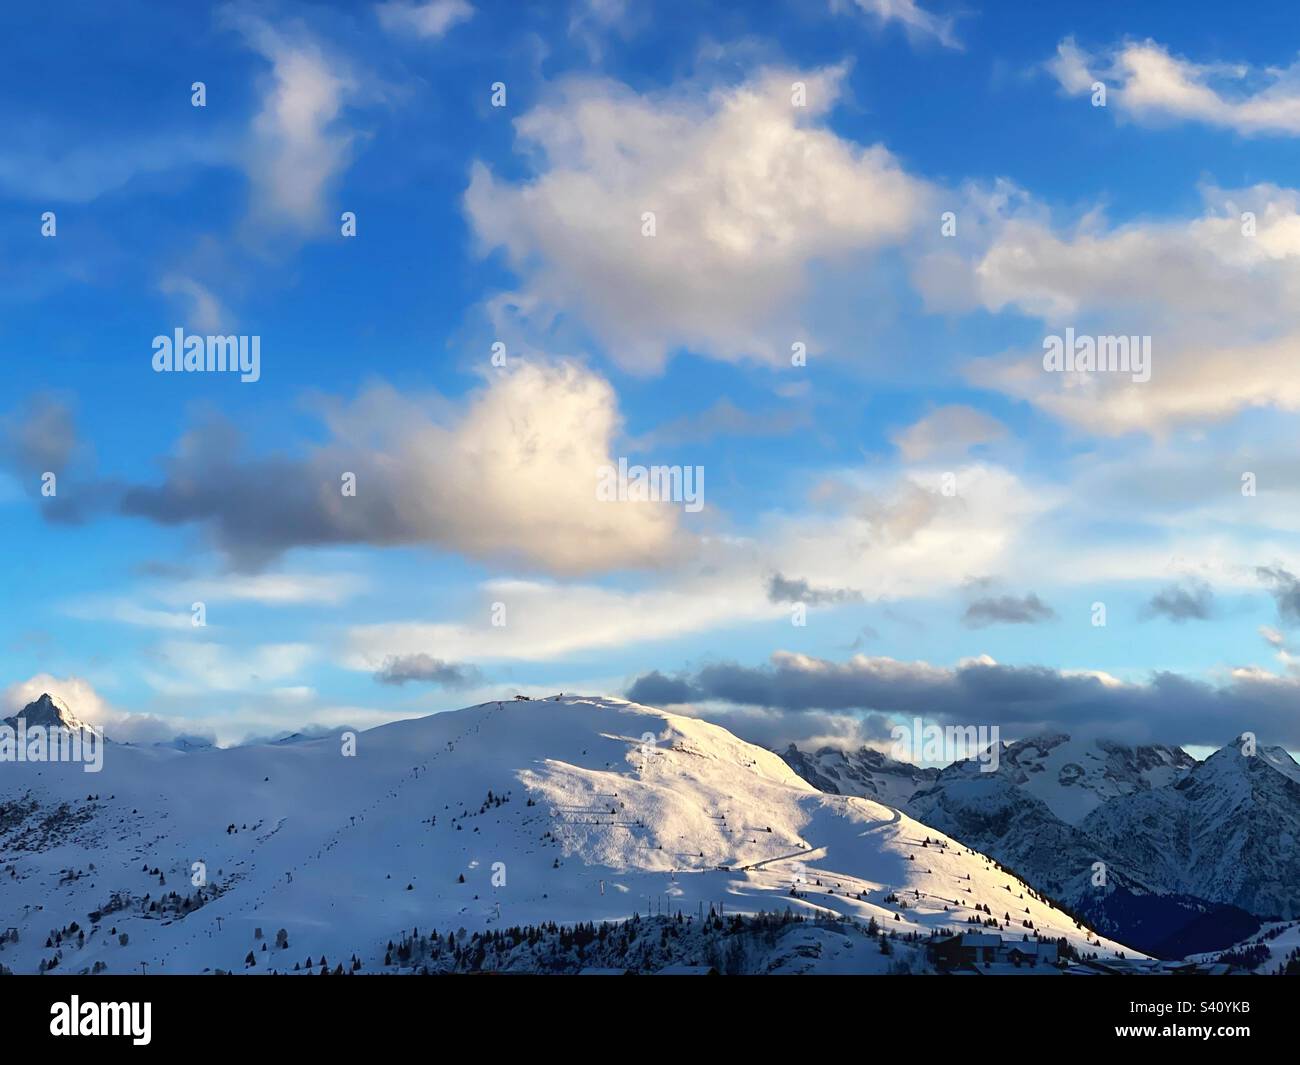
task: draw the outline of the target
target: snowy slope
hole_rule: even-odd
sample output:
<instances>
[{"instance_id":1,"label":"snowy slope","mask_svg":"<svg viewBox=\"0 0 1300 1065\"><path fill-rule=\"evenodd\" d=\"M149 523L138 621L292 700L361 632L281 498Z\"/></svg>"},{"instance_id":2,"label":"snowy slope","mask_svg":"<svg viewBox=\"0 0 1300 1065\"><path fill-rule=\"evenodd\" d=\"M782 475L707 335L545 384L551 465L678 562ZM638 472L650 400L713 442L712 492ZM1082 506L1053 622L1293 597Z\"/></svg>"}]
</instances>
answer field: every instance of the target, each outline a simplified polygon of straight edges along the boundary
<instances>
[{"instance_id":1,"label":"snowy slope","mask_svg":"<svg viewBox=\"0 0 1300 1065\"><path fill-rule=\"evenodd\" d=\"M1274 922L1267 924L1255 934L1225 952L1215 952L1193 956L1190 960L1207 963L1217 962L1221 959L1244 965L1259 974L1278 974L1290 965L1300 966L1300 921L1287 922Z\"/></svg>"},{"instance_id":2,"label":"snowy slope","mask_svg":"<svg viewBox=\"0 0 1300 1065\"><path fill-rule=\"evenodd\" d=\"M1080 826L1107 851L1124 854L1126 861L1142 867L1151 881L1203 898L1232 904L1257 915L1290 918L1300 917L1300 768L1281 747L1263 748L1248 758L1235 743L1226 745L1197 766L1175 786L1137 793L1115 800L1094 811Z\"/></svg>"},{"instance_id":3,"label":"snowy slope","mask_svg":"<svg viewBox=\"0 0 1300 1065\"><path fill-rule=\"evenodd\" d=\"M0 964L28 973L57 953L44 945L52 931L80 925L63 936L59 969L160 972L241 971L251 949L259 973L310 956L346 961L355 952L368 972L382 967L386 944L406 929L480 929L544 921L564 923L724 907L727 913L783 909L871 918L900 933L964 927L976 904L986 904L1018 939L1027 927L1104 955L1123 948L1089 934L985 858L879 802L818 793L773 753L745 743L718 726L618 700L570 697L559 700L493 703L358 733L355 757L344 757L339 737L282 745L184 751L110 744L99 775L68 764L0 766L0 927L17 926L20 940L0 946ZM148 906L171 891L195 899L191 869L205 862L208 884L198 909L155 913ZM848 946L827 952L841 968L854 953ZM861 972L888 961L859 951ZM283 927L290 947L277 952L272 940ZM123 908L89 918L110 905L115 892ZM827 938L811 928L796 935Z\"/></svg>"},{"instance_id":4,"label":"snowy slope","mask_svg":"<svg viewBox=\"0 0 1300 1065\"><path fill-rule=\"evenodd\" d=\"M940 772L935 768L923 768L910 763L896 760L878 751L863 747L855 753L825 746L813 752L804 752L792 743L780 756L801 777L820 790L833 794L853 795L877 800L893 806L902 806L918 789L932 785Z\"/></svg>"}]
</instances>

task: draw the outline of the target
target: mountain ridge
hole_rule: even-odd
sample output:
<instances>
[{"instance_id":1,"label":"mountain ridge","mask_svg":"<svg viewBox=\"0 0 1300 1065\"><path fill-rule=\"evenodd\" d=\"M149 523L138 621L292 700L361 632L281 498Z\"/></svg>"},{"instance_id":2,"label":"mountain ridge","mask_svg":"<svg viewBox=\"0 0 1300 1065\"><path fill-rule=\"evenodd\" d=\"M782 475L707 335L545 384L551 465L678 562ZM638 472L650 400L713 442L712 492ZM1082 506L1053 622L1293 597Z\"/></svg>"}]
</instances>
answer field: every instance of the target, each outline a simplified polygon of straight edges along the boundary
<instances>
[{"instance_id":1,"label":"mountain ridge","mask_svg":"<svg viewBox=\"0 0 1300 1065\"><path fill-rule=\"evenodd\" d=\"M405 929L467 929L625 919L637 913L795 912L860 930L849 937L818 930L820 966L872 973L903 961L924 972L925 954L908 937L992 922L1011 935L1062 938L1077 951L1115 955L1133 950L1093 933L987 858L878 801L820 793L775 755L711 723L620 700L571 696L558 700L491 703L388 724L356 734L351 757L344 736L282 745L190 750L117 745L93 779L65 766L23 766L1 778L0 859L14 874L0 880L0 909L20 916L20 940L0 950L4 964L21 972L46 968L128 971L145 964L151 972L284 971L300 956L356 957L368 971L385 967L386 944ZM892 960L859 931L871 920L901 937ZM281 927L293 951L262 950Z\"/></svg>"}]
</instances>

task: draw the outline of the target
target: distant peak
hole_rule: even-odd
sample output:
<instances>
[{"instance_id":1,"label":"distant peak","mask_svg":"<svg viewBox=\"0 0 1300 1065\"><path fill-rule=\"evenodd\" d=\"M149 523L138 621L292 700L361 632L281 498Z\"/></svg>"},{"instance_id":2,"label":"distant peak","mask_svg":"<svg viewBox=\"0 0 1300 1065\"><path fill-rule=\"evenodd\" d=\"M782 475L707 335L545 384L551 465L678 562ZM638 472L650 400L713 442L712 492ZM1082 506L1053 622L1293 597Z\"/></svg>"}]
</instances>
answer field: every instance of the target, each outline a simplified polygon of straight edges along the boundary
<instances>
[{"instance_id":1,"label":"distant peak","mask_svg":"<svg viewBox=\"0 0 1300 1065\"><path fill-rule=\"evenodd\" d=\"M64 701L50 694L46 691L12 717L5 719L5 723L15 727L19 718L24 719L28 728L39 727L60 727L72 730L83 728L84 724Z\"/></svg>"}]
</instances>

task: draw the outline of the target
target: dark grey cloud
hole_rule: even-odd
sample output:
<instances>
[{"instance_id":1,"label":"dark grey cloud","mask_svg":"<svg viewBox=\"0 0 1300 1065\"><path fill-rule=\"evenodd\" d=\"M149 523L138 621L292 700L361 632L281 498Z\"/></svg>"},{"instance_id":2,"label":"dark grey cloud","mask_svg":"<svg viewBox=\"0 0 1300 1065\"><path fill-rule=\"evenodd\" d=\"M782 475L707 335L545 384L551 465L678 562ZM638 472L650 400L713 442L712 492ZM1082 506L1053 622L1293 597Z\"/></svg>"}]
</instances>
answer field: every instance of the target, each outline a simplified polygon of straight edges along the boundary
<instances>
[{"instance_id":1,"label":"dark grey cloud","mask_svg":"<svg viewBox=\"0 0 1300 1065\"><path fill-rule=\"evenodd\" d=\"M146 519L162 526L201 525L236 570L259 570L293 547L364 543L390 547L437 540L446 530L429 527L428 515L408 502L418 486L404 483L402 470L361 449L320 448L301 458L280 455L246 456L240 431L224 418L212 417L183 435L173 454L162 461L163 479L157 484L127 484L105 480L77 484L74 491L63 492L45 511L52 522L77 523L104 512ZM359 505L341 494L341 473L350 471L357 476Z\"/></svg>"},{"instance_id":2,"label":"dark grey cloud","mask_svg":"<svg viewBox=\"0 0 1300 1065\"><path fill-rule=\"evenodd\" d=\"M1277 608L1279 618L1285 625L1300 623L1300 579L1285 569L1276 567L1257 567L1256 572L1259 579L1269 586Z\"/></svg>"},{"instance_id":3,"label":"dark grey cloud","mask_svg":"<svg viewBox=\"0 0 1300 1065\"><path fill-rule=\"evenodd\" d=\"M775 573L769 580L767 592L769 600L774 603L801 603L811 606L815 606L862 601L863 597L860 592L849 588L814 588L803 578L789 579L779 573Z\"/></svg>"},{"instance_id":4,"label":"dark grey cloud","mask_svg":"<svg viewBox=\"0 0 1300 1065\"><path fill-rule=\"evenodd\" d=\"M696 696L696 691L684 677L675 677L667 676L656 670L638 677L629 689L626 696L629 700L649 706L661 707L690 703Z\"/></svg>"},{"instance_id":5,"label":"dark grey cloud","mask_svg":"<svg viewBox=\"0 0 1300 1065\"><path fill-rule=\"evenodd\" d=\"M21 477L39 478L45 471L60 474L64 472L78 447L78 436L74 414L67 404L50 395L42 394L31 399L25 407L8 413L0 420L0 458L8 468Z\"/></svg>"},{"instance_id":6,"label":"dark grey cloud","mask_svg":"<svg viewBox=\"0 0 1300 1065\"><path fill-rule=\"evenodd\" d=\"M391 505L392 494L363 479L360 483L368 492L365 506L348 506L340 491L340 471L354 470L354 464L319 456L306 460L282 457L244 458L239 432L227 421L211 419L185 435L175 454L163 462L165 476L161 484L125 486L116 500L116 509L125 515L144 518L165 526L204 522L218 545L239 569L257 569L289 548L360 542L398 543L415 536L403 536L402 524Z\"/></svg>"},{"instance_id":7,"label":"dark grey cloud","mask_svg":"<svg viewBox=\"0 0 1300 1065\"><path fill-rule=\"evenodd\" d=\"M0 417L0 466L10 471L29 495L40 498L41 510L46 519L56 524L79 524L114 506L120 490L115 483L100 479L96 473L93 448L80 436L73 408L61 399L49 394L38 394L28 399L25 404ZM48 472L57 476L55 496L44 496L42 478Z\"/></svg>"},{"instance_id":8,"label":"dark grey cloud","mask_svg":"<svg viewBox=\"0 0 1300 1065\"><path fill-rule=\"evenodd\" d=\"M1046 667L970 662L952 668L859 655L843 663L780 652L766 666L754 667L718 662L672 679L674 702L763 709L772 714L837 713L861 717L870 713L918 716L944 724L997 724L1012 738L1045 730L1110 736L1130 742L1160 742L1219 746L1243 731L1254 731L1262 743L1300 747L1300 718L1293 710L1300 698L1300 678L1243 673L1218 686L1170 672L1158 672L1142 683L1127 683L1084 673L1068 673ZM649 673L631 686L648 703L656 690Z\"/></svg>"},{"instance_id":9,"label":"dark grey cloud","mask_svg":"<svg viewBox=\"0 0 1300 1065\"><path fill-rule=\"evenodd\" d=\"M1180 583L1172 584L1158 591L1139 613L1142 618L1162 617L1179 623L1190 620L1207 620L1213 616L1214 600L1212 589L1204 582L1190 577Z\"/></svg>"},{"instance_id":10,"label":"dark grey cloud","mask_svg":"<svg viewBox=\"0 0 1300 1065\"><path fill-rule=\"evenodd\" d=\"M1033 592L1023 597L999 596L980 598L970 604L962 617L962 623L971 628L980 628L995 624L1034 624L1057 618L1056 612Z\"/></svg>"},{"instance_id":11,"label":"dark grey cloud","mask_svg":"<svg viewBox=\"0 0 1300 1065\"><path fill-rule=\"evenodd\" d=\"M380 684L401 686L411 682L429 683L448 688L465 688L481 682L483 676L475 667L463 664L450 663L423 653L389 656L374 676Z\"/></svg>"}]
</instances>

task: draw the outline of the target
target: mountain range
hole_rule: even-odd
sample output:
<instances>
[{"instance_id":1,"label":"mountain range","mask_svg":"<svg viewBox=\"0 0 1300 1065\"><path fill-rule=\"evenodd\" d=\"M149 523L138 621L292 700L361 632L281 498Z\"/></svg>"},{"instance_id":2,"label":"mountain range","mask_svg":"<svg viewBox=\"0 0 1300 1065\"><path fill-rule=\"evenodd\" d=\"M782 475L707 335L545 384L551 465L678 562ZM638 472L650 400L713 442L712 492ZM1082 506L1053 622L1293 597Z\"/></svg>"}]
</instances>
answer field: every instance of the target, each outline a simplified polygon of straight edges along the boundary
<instances>
[{"instance_id":1,"label":"mountain range","mask_svg":"<svg viewBox=\"0 0 1300 1065\"><path fill-rule=\"evenodd\" d=\"M1225 948L1255 932L1264 920L1300 917L1300 768L1281 747L1253 751L1241 743L1228 744L1201 763L1176 746L1128 746L1102 739L1076 740L1064 734L1025 739L1002 747L995 771L985 773L979 760L958 761L922 780L916 768L869 750L837 755L821 750L812 759L793 748L781 755L792 768L820 787L834 786L837 793L871 794L885 782L900 807L919 820L998 860L1096 927L1155 956L1170 957ZM910 795L902 782L919 779Z\"/></svg>"},{"instance_id":2,"label":"mountain range","mask_svg":"<svg viewBox=\"0 0 1300 1065\"><path fill-rule=\"evenodd\" d=\"M610 965L609 941L592 922L621 922L616 957L643 972L705 961L739 914L780 914L728 948L728 972L928 972L922 940L938 930L997 930L1017 942L1044 937L1076 953L1111 958L1136 952L1090 929L990 858L886 803L815 789L776 755L709 723L621 700L571 697L491 703L352 733L231 748L109 745L98 774L69 763L6 763L0 778L0 964L11 971L167 972L411 971L416 962L529 971L579 971L595 957ZM27 709L35 715L60 707L43 699Z\"/></svg>"}]
</instances>

